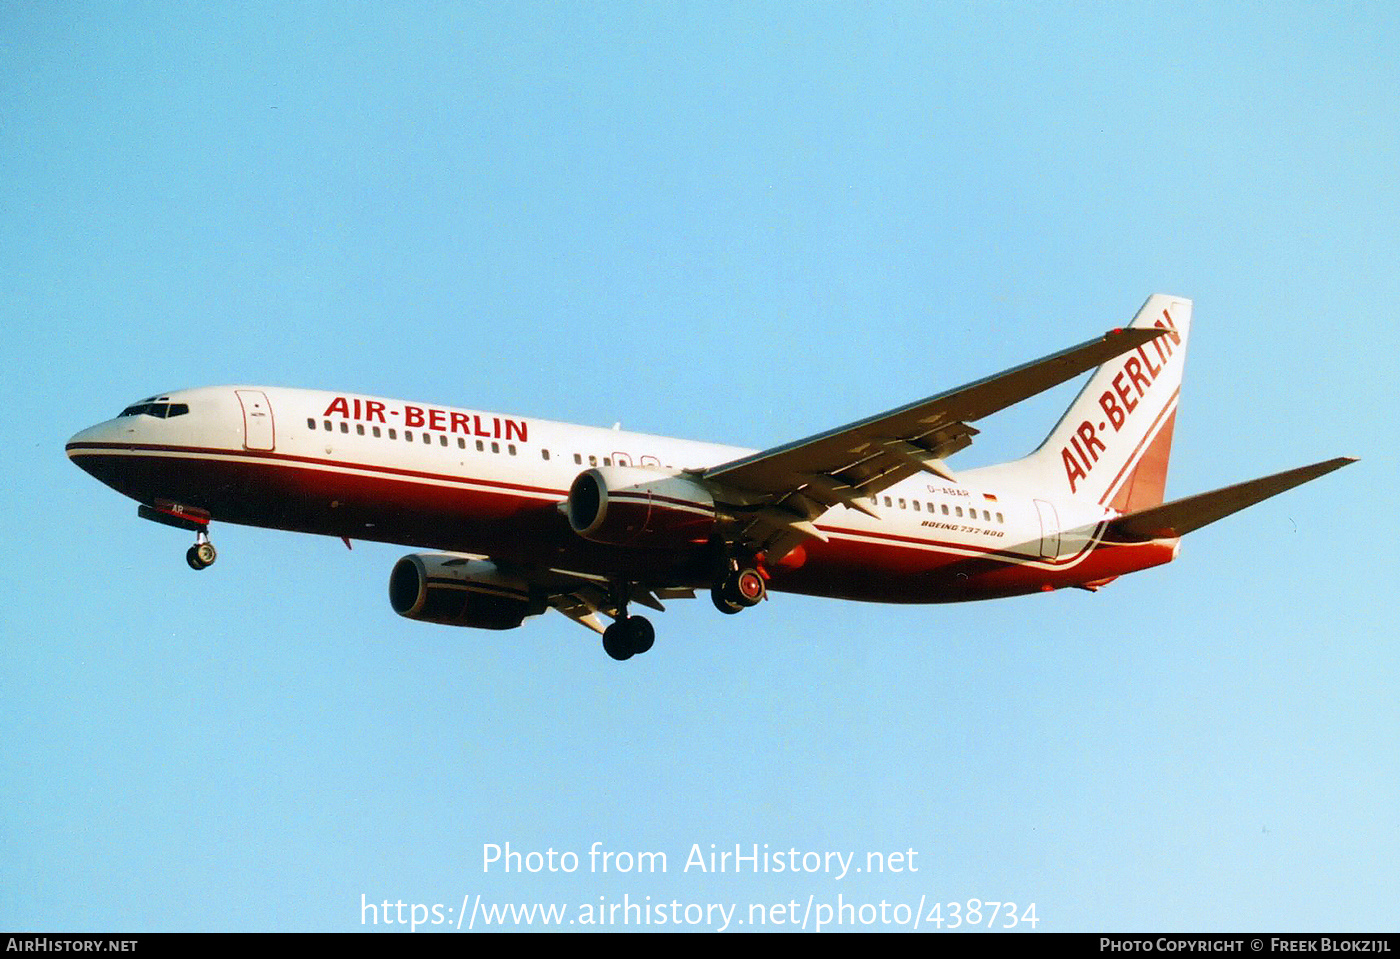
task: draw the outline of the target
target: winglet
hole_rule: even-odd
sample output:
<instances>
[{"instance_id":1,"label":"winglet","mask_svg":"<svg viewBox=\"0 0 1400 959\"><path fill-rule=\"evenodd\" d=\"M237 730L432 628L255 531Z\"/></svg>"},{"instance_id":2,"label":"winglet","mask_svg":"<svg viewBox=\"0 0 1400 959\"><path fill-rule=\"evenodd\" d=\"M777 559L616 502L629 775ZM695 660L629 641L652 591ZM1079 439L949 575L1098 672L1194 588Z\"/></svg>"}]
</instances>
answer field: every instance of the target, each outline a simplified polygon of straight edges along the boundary
<instances>
[{"instance_id":1,"label":"winglet","mask_svg":"<svg viewBox=\"0 0 1400 959\"><path fill-rule=\"evenodd\" d=\"M1124 515L1109 523L1106 538L1132 542L1181 536L1217 521L1236 512L1357 461L1356 457L1340 457L1185 498Z\"/></svg>"}]
</instances>

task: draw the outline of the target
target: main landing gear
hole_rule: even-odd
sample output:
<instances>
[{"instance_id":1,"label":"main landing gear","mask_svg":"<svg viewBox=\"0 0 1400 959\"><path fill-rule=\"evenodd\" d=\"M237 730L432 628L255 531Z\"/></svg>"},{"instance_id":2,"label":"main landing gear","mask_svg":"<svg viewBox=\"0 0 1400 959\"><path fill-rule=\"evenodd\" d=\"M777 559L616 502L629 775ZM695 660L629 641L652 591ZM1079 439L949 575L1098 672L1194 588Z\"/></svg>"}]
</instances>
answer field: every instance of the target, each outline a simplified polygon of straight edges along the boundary
<instances>
[{"instance_id":1,"label":"main landing gear","mask_svg":"<svg viewBox=\"0 0 1400 959\"><path fill-rule=\"evenodd\" d=\"M650 650L655 642L655 629L647 618L640 616L625 616L616 620L604 630L602 641L605 652L615 660L622 661Z\"/></svg>"},{"instance_id":2,"label":"main landing gear","mask_svg":"<svg viewBox=\"0 0 1400 959\"><path fill-rule=\"evenodd\" d=\"M613 660L623 661L650 650L655 643L655 629L646 617L628 615L627 608L631 595L632 583L616 579L611 585L611 602L617 614L615 621L603 630L602 641L604 650Z\"/></svg>"},{"instance_id":3,"label":"main landing gear","mask_svg":"<svg viewBox=\"0 0 1400 959\"><path fill-rule=\"evenodd\" d=\"M746 608L755 606L766 598L766 584L764 576L756 568L739 566L737 562L731 562L731 568L723 578L716 582L711 591L712 601L718 610L727 614L735 614Z\"/></svg>"},{"instance_id":4,"label":"main landing gear","mask_svg":"<svg viewBox=\"0 0 1400 959\"><path fill-rule=\"evenodd\" d=\"M612 588L613 604L618 613L617 619L603 631L602 644L606 653L615 660L622 661L650 650L656 641L654 627L645 617L627 615L627 602L630 584L616 581ZM743 565L737 560L731 559L723 576L716 581L711 591L713 603L721 612L732 614L757 605L767 597L766 578L757 561L752 565Z\"/></svg>"},{"instance_id":5,"label":"main landing gear","mask_svg":"<svg viewBox=\"0 0 1400 959\"><path fill-rule=\"evenodd\" d=\"M196 543L190 547L186 554L187 563L193 570L202 570L213 564L217 557L216 551L209 539L207 533L201 530L197 535Z\"/></svg>"}]
</instances>

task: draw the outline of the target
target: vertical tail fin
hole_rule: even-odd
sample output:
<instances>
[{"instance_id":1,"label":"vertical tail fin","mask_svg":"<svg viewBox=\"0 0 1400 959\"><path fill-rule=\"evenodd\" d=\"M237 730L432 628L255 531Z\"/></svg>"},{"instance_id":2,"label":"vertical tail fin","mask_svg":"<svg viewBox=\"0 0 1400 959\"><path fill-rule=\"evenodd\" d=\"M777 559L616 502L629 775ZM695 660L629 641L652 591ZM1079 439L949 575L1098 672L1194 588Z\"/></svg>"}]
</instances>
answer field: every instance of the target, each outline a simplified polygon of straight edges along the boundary
<instances>
[{"instance_id":1,"label":"vertical tail fin","mask_svg":"<svg viewBox=\"0 0 1400 959\"><path fill-rule=\"evenodd\" d=\"M1088 500L1124 513L1162 504L1192 309L1191 300L1157 293L1149 297L1129 326L1166 329L1166 334L1099 367L1042 445L1024 459L988 469L1000 479L1030 482L1054 498Z\"/></svg>"}]
</instances>

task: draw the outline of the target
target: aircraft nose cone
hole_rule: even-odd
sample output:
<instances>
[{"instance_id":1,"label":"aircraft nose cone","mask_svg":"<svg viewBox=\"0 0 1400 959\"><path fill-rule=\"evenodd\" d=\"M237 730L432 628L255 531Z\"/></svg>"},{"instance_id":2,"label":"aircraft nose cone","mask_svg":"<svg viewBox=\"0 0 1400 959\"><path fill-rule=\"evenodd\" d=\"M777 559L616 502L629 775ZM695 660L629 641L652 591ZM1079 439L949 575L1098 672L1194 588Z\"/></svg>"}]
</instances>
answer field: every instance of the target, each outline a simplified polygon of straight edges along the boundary
<instances>
[{"instance_id":1,"label":"aircraft nose cone","mask_svg":"<svg viewBox=\"0 0 1400 959\"><path fill-rule=\"evenodd\" d=\"M110 485L109 478L103 464L108 463L110 457L102 455L106 444L118 442L117 428L112 420L89 427L74 434L65 445L65 452L69 459L85 471Z\"/></svg>"},{"instance_id":2,"label":"aircraft nose cone","mask_svg":"<svg viewBox=\"0 0 1400 959\"><path fill-rule=\"evenodd\" d=\"M73 435L67 442L65 448L70 458L74 456L75 448L79 448L99 442L111 441L108 435L111 431L109 423L101 423L81 430Z\"/></svg>"}]
</instances>

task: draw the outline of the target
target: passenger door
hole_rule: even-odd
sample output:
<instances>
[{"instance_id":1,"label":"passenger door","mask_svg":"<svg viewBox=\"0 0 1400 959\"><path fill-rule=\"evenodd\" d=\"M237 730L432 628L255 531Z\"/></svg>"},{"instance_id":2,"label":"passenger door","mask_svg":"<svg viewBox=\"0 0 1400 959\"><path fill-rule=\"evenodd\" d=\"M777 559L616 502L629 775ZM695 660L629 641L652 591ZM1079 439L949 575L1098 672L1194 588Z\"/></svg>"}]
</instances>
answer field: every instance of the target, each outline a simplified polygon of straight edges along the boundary
<instances>
[{"instance_id":1,"label":"passenger door","mask_svg":"<svg viewBox=\"0 0 1400 959\"><path fill-rule=\"evenodd\" d=\"M1039 517L1041 529L1040 552L1041 557L1045 559L1052 559L1058 556L1060 551L1060 531L1057 512L1051 503L1038 499L1034 501Z\"/></svg>"},{"instance_id":2,"label":"passenger door","mask_svg":"<svg viewBox=\"0 0 1400 959\"><path fill-rule=\"evenodd\" d=\"M244 448L250 450L272 451L275 446L274 423L269 401L261 390L237 390L236 393L242 408L244 425Z\"/></svg>"}]
</instances>

